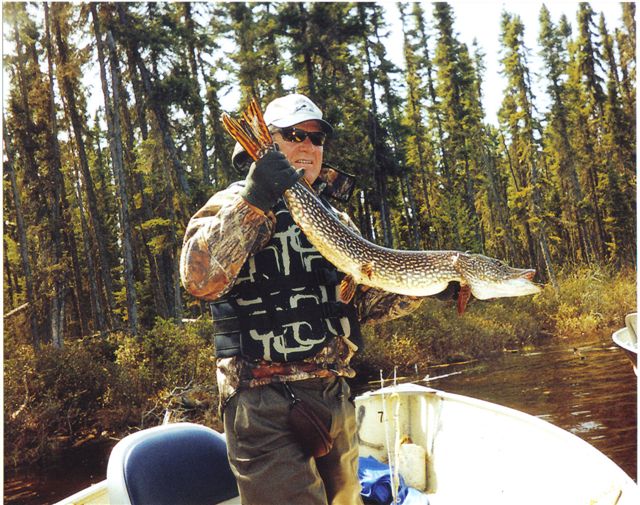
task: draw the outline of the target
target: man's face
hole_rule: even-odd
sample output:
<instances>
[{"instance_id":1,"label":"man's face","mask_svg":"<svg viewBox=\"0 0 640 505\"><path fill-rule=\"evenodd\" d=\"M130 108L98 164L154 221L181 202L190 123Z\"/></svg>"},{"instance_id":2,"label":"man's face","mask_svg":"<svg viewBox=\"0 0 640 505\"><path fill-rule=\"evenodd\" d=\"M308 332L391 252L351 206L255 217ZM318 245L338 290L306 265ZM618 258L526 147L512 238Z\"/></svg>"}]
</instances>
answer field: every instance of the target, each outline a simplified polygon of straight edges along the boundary
<instances>
[{"instance_id":1,"label":"man's face","mask_svg":"<svg viewBox=\"0 0 640 505\"><path fill-rule=\"evenodd\" d=\"M293 167L297 169L302 168L305 172L304 177L310 185L315 181L319 174L321 169L323 157L323 146L317 146L313 145L309 137L299 143L286 141L278 131L273 134L274 141L279 145L281 151L287 158ZM303 122L292 126L296 128L304 130L308 132L321 132L322 129L317 121L313 120Z\"/></svg>"}]
</instances>

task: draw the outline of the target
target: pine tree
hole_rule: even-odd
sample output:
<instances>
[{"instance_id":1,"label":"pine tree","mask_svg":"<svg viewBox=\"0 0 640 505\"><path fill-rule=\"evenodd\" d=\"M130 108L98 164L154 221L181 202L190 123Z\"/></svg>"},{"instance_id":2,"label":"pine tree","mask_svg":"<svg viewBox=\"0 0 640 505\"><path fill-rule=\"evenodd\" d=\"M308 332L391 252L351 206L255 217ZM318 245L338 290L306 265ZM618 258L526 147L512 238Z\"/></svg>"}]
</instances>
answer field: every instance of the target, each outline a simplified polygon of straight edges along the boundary
<instances>
[{"instance_id":1,"label":"pine tree","mask_svg":"<svg viewBox=\"0 0 640 505\"><path fill-rule=\"evenodd\" d=\"M116 6L120 25L123 31L119 34L130 55L141 80L145 102L152 113L155 123L157 136L148 135L145 150L146 163L153 167L157 166L162 169L155 176L158 180L154 183L160 185L162 192L154 195L153 207L161 210L157 215L167 218L155 217L145 223L149 229L158 228L160 233L154 237L154 244L151 248L162 256L163 286L168 312L177 322L182 320L182 298L180 285L178 264L179 260L178 215L185 220L188 213L184 208L184 199L191 196L191 188L182 162L179 157L175 142L172 136L165 101L160 89L167 84L161 83L154 59L148 65L142 57L139 39L140 33L132 28L141 26L139 17L133 12L124 8L122 3ZM166 33L149 33L147 43L150 47L150 55L158 51L159 47L155 45L156 41L161 43ZM164 148L162 154L156 151L158 140ZM146 32L141 27L141 34ZM180 193L175 192L179 187Z\"/></svg>"},{"instance_id":2,"label":"pine tree","mask_svg":"<svg viewBox=\"0 0 640 505\"><path fill-rule=\"evenodd\" d=\"M230 26L237 49L232 58L239 67L238 73L241 95L240 108L246 106L252 97L266 103L274 98L283 94L283 88L281 78L283 66L282 59L276 44L276 35L275 31L277 24L271 5L267 3L252 3L240 2L227 4L226 8L230 17Z\"/></svg>"},{"instance_id":3,"label":"pine tree","mask_svg":"<svg viewBox=\"0 0 640 505\"><path fill-rule=\"evenodd\" d=\"M417 219L420 227L422 241L415 246L426 249L435 242L431 201L431 187L429 181L433 179L433 174L429 174L430 169L433 165L432 154L432 148L426 126L427 119L425 112L427 96L425 92L425 80L421 70L423 66L428 66L429 62L428 46L425 39L422 45L418 42L418 28L409 28L409 21L405 12L404 4L398 3L403 30L403 45L406 70L405 75L407 90L407 99L402 121L406 129L404 136L404 151L406 155L407 170L413 173L413 179L417 181L416 188L421 188L416 194ZM414 25L419 23L422 18L421 4L415 3L413 7L417 20ZM426 56L427 61L424 65L419 55L421 49Z\"/></svg>"},{"instance_id":4,"label":"pine tree","mask_svg":"<svg viewBox=\"0 0 640 505\"><path fill-rule=\"evenodd\" d=\"M207 139L206 130L204 122L204 103L200 96L198 81L199 74L198 70L196 48L198 33L192 14L192 5L189 1L182 4L183 10L185 31L184 36L187 48L187 52L191 81L193 85L190 90L191 100L193 104L193 115L195 128L198 133L197 138L197 144L199 149L200 165L204 185L210 185L209 164L207 150Z\"/></svg>"},{"instance_id":5,"label":"pine tree","mask_svg":"<svg viewBox=\"0 0 640 505\"><path fill-rule=\"evenodd\" d=\"M41 343L52 342L59 347L63 345L65 291L63 267L63 254L61 236L59 186L55 179L48 177L54 171L56 159L55 147L52 143L50 124L51 116L51 88L49 80L41 70L42 43L39 28L30 17L25 4L10 4L4 12L12 26L11 32L16 52L5 60L13 77L9 92L8 112L10 119L3 134L7 151L12 153L9 163L17 193L13 192L11 198L16 205L20 202L20 214L24 225L16 238L20 247L22 266L28 295L40 294L29 303L28 309L32 333L32 343L37 348ZM29 263L27 272L25 258Z\"/></svg>"},{"instance_id":6,"label":"pine tree","mask_svg":"<svg viewBox=\"0 0 640 505\"><path fill-rule=\"evenodd\" d=\"M605 226L611 241L607 244L609 259L617 263L630 260L635 264L635 240L629 240L635 236L636 225L634 217L635 201L635 179L630 173L629 168L634 166L635 139L629 137L630 128L622 109L620 84L612 39L607 30L604 16L600 15L599 27L604 60L607 72L606 93L606 102L604 108L601 148L604 154L606 178L601 182L606 213Z\"/></svg>"},{"instance_id":7,"label":"pine tree","mask_svg":"<svg viewBox=\"0 0 640 505\"><path fill-rule=\"evenodd\" d=\"M158 200L158 185L145 179L145 174L154 172L163 165L151 163L152 170L148 170L140 155L152 141L149 137L149 127L147 121L146 102L142 85L131 44L125 44L125 48L129 80L134 92L133 118L128 112L127 100L123 99L122 113L126 138L124 154L127 166L131 168L131 185L134 189L132 218L135 223L135 231L138 237L136 250L145 257L149 273L143 280L146 286L146 290L151 292L152 303L141 304L141 308L146 308L141 317L147 321L152 321L157 316L164 318L170 318L167 297L173 288L171 259L161 252L155 251L151 244L154 240L152 223L157 223L158 217L166 214L166 206L159 204L154 210L154 201ZM107 12L107 27L116 34L120 25L115 7L103 4L100 12ZM136 134L133 127L135 121L141 143L135 147ZM122 89L121 96L126 97L126 90ZM116 64L116 74L120 70ZM162 237L166 232L162 231ZM118 35L124 37L123 33Z\"/></svg>"},{"instance_id":8,"label":"pine tree","mask_svg":"<svg viewBox=\"0 0 640 505\"><path fill-rule=\"evenodd\" d=\"M129 329L133 334L137 334L138 324L136 301L137 296L133 278L133 265L132 242L129 209L129 198L124 173L124 161L120 112L120 84L117 70L117 57L115 53L115 45L111 32L107 32L107 44L110 56L111 70L111 92L109 88L100 22L95 4L90 5L93 23L104 98L112 165L115 178L118 196L122 248Z\"/></svg>"},{"instance_id":9,"label":"pine tree","mask_svg":"<svg viewBox=\"0 0 640 505\"><path fill-rule=\"evenodd\" d=\"M567 83L568 95L568 107L571 119L572 142L575 147L580 169L579 177L585 193L584 206L589 226L590 241L593 245L593 255L597 261L603 261L605 257L606 244L609 240L605 231L602 197L599 189L602 161L599 156L598 144L601 132L605 96L601 86L602 79L596 69L600 67L599 54L592 40L593 10L586 4L580 4L578 15L578 35L569 47L570 61Z\"/></svg>"},{"instance_id":10,"label":"pine tree","mask_svg":"<svg viewBox=\"0 0 640 505\"><path fill-rule=\"evenodd\" d=\"M22 203L15 173L14 164L15 158L10 137L6 128L6 121L3 121L3 138L7 159L4 165L4 171L9 175L13 204L15 211L21 262L26 288L26 302L28 306L31 337L31 342L35 350L40 349L41 341L38 325L36 309L36 303L32 263L29 253L29 243L27 239L27 228L25 222Z\"/></svg>"},{"instance_id":11,"label":"pine tree","mask_svg":"<svg viewBox=\"0 0 640 505\"><path fill-rule=\"evenodd\" d=\"M393 238L391 226L391 213L389 208L390 194L388 183L388 177L397 171L396 167L386 140L387 133L381 123L381 116L379 100L376 89L380 82L380 74L373 69L386 62L378 57L374 60L373 42L369 38L369 26L374 33L377 28L380 7L373 5L367 6L361 3L358 7L358 13L363 33L362 47L368 84L368 100L370 105L367 123L368 125L369 138L372 148L372 165L376 196L375 201L378 207L380 218L382 243L387 247L393 247Z\"/></svg>"},{"instance_id":12,"label":"pine tree","mask_svg":"<svg viewBox=\"0 0 640 505\"><path fill-rule=\"evenodd\" d=\"M635 56L636 50L636 37L635 6L635 2L621 2L624 29L616 29L615 38L618 47L619 55L619 64L621 76L620 83L622 94L623 110L627 117L627 122L630 127L629 136L635 140L636 124L636 60Z\"/></svg>"},{"instance_id":13,"label":"pine tree","mask_svg":"<svg viewBox=\"0 0 640 505\"><path fill-rule=\"evenodd\" d=\"M511 139L511 156L520 186L516 188L519 194L516 201L520 208L519 216L526 234L530 265L536 265L538 271L545 271L549 280L556 286L555 276L551 260L542 199L542 189L545 183L542 179L539 166L540 160L539 147L535 132L540 129L534 114L533 98L526 55L527 51L523 41L524 27L519 17L503 12L501 26L501 42L505 51L502 61L504 73L509 83L499 115L504 128L509 132Z\"/></svg>"},{"instance_id":14,"label":"pine tree","mask_svg":"<svg viewBox=\"0 0 640 505\"><path fill-rule=\"evenodd\" d=\"M563 193L570 194L572 198L564 199L564 225L568 233L568 247L565 253L570 255L575 259L588 260L589 256L588 234L584 212L583 193L576 166L576 157L575 150L571 143L570 130L570 120L568 116L567 93L564 76L567 72L568 59L566 41L570 34L570 29L566 18L561 19L560 26L554 26L548 10L543 5L540 15L541 28L539 41L542 48L541 54L545 63L549 84L547 91L553 103L548 115L547 143L553 151L549 154L557 161L557 185Z\"/></svg>"},{"instance_id":15,"label":"pine tree","mask_svg":"<svg viewBox=\"0 0 640 505\"><path fill-rule=\"evenodd\" d=\"M51 240L53 251L53 294L51 304L51 340L54 346L62 348L65 330L65 315L66 295L69 290L65 278L66 270L63 239L64 235L70 233L67 229L68 224L64 220L65 208L69 206L66 201L66 193L62 171L62 164L58 139L58 132L57 113L55 99L53 61L54 63L53 47L51 39L49 7L45 2L44 6L45 24L45 44L48 73L48 126L47 130L49 135L46 144L48 165L49 169L47 177L51 185L51 189L49 198L51 211L50 220ZM77 293L81 288L81 280L76 276L76 296L75 302L78 318L85 327L84 316L81 311Z\"/></svg>"},{"instance_id":16,"label":"pine tree","mask_svg":"<svg viewBox=\"0 0 640 505\"><path fill-rule=\"evenodd\" d=\"M438 36L434 62L437 69L435 93L432 97L437 113L438 137L441 153L440 163L444 177L445 202L447 227L450 231L447 240L458 248L478 250L482 248L480 229L474 204L475 198L474 181L471 173L467 136L474 118L465 94L474 85L467 48L456 39L453 29L453 10L448 4L436 3L434 7L434 15Z\"/></svg>"},{"instance_id":17,"label":"pine tree","mask_svg":"<svg viewBox=\"0 0 640 505\"><path fill-rule=\"evenodd\" d=\"M167 98L163 95L163 91L171 88L166 85L162 88L158 73L155 69L157 58L151 60L151 65L147 64L140 54L140 47L132 25L140 26L139 19L134 19L133 14L119 4L117 8L120 23L133 60L139 72L145 96L145 100L155 119L160 132L162 141L176 178L181 192L188 197L191 193L191 189L184 166L179 157L175 142L171 134L170 122L164 102ZM153 52L155 46L151 46Z\"/></svg>"}]
</instances>

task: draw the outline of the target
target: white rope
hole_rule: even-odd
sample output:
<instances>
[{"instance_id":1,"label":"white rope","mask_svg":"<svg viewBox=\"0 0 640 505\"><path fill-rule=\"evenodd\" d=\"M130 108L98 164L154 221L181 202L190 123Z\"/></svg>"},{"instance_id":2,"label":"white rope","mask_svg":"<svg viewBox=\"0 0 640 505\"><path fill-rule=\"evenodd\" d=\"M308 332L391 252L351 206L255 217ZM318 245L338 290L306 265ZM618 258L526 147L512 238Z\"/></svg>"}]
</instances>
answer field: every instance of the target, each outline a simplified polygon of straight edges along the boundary
<instances>
[{"instance_id":1,"label":"white rope","mask_svg":"<svg viewBox=\"0 0 640 505\"><path fill-rule=\"evenodd\" d=\"M382 406L382 410L384 421L385 440L387 449L387 456L389 468L390 481L392 496L392 504L399 503L398 489L399 487L399 475L398 470L400 438L399 433L399 407L400 403L398 393L392 393L388 399L393 399L395 396L396 402L394 413L394 445L391 444L390 429L390 417L387 410L386 400L384 392L384 378L382 370L380 369ZM397 367L394 367L394 376L393 385L396 386L396 373Z\"/></svg>"},{"instance_id":2,"label":"white rope","mask_svg":"<svg viewBox=\"0 0 640 505\"><path fill-rule=\"evenodd\" d=\"M393 502L394 504L399 503L399 485L400 487L399 474L400 448L400 425L399 421L400 405L400 396L396 393L394 393L390 396L396 400L394 412L394 446L393 461L392 490ZM393 385L395 390L397 384L397 366L394 366L394 374Z\"/></svg>"}]
</instances>

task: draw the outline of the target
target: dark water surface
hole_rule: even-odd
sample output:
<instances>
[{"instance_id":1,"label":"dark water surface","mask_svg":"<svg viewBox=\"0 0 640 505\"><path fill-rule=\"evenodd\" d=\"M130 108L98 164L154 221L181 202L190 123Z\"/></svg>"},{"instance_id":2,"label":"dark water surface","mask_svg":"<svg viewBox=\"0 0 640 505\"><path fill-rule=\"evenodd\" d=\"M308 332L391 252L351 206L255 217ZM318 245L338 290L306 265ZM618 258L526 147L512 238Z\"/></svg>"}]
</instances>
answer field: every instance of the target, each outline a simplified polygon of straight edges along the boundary
<instances>
[{"instance_id":1,"label":"dark water surface","mask_svg":"<svg viewBox=\"0 0 640 505\"><path fill-rule=\"evenodd\" d=\"M493 359L450 365L443 367L418 368L418 374L410 379L420 384L501 404L542 418L581 437L603 452L635 479L637 471L637 380L623 351L608 342L598 342L575 349L570 344L560 340L555 343L534 350L503 354ZM5 471L4 503L14 505L35 505L53 503L89 485L105 478L107 461L112 442L77 448L54 465L33 468L19 472ZM427 374L431 381L422 381Z\"/></svg>"},{"instance_id":2,"label":"dark water surface","mask_svg":"<svg viewBox=\"0 0 640 505\"><path fill-rule=\"evenodd\" d=\"M46 466L37 465L29 468L16 471L5 469L4 478L4 504L19 505L41 505L54 503L80 490L105 479L108 459L111 449L117 442L109 440L95 443L91 443L66 451L64 455L55 462Z\"/></svg>"}]
</instances>

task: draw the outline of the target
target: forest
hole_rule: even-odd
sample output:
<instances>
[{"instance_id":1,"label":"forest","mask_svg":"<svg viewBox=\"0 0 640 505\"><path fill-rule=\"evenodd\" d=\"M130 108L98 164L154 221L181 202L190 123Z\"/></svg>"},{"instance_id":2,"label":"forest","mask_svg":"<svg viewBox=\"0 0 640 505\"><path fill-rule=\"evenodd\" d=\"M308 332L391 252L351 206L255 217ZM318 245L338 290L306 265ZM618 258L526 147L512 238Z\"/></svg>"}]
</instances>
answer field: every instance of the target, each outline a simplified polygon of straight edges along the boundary
<instances>
[{"instance_id":1,"label":"forest","mask_svg":"<svg viewBox=\"0 0 640 505\"><path fill-rule=\"evenodd\" d=\"M137 359L121 350L123 340L142 352L154 330L159 342L171 334L166 325L207 318L207 305L186 294L179 282L178 265L182 238L189 219L215 191L242 177L230 164L233 142L220 123L226 94L231 91L239 97L230 114L236 116L254 96L263 107L272 99L295 90L312 98L336 130L325 148L325 160L357 177L356 191L344 206L367 239L397 249L453 249L480 252L517 266L537 268L538 280L559 291L559 278L586 271L622 272L635 283L636 245L636 122L635 3L620 3L620 27L609 31L606 19L587 3L575 3L575 19L553 19L544 5L526 30L540 29L536 48L525 47L525 20L504 10L500 20L500 71L508 83L505 90L484 90L485 55L480 47L463 44L454 28L455 7L446 3L398 3L400 21L404 67L393 64L388 53L389 17L381 3L322 2L146 3L3 3L3 70L9 78L3 109L3 289L8 423L16 427L35 396L36 369L46 370L56 382L54 357L69 347L74 363L83 363L81 353L100 354L104 367ZM483 101L485 92L502 94L497 126L486 122ZM96 381L96 390L85 394L104 401L117 388ZM543 61L543 76L531 75L532 52ZM146 377L150 384L169 384L168 372ZM535 91L539 80L546 96L544 109ZM95 87L87 87L82 77L95 72ZM76 370L78 377L98 373L89 367ZM196 361L206 360L189 340ZM94 113L89 106L92 99L100 104Z\"/></svg>"}]
</instances>

